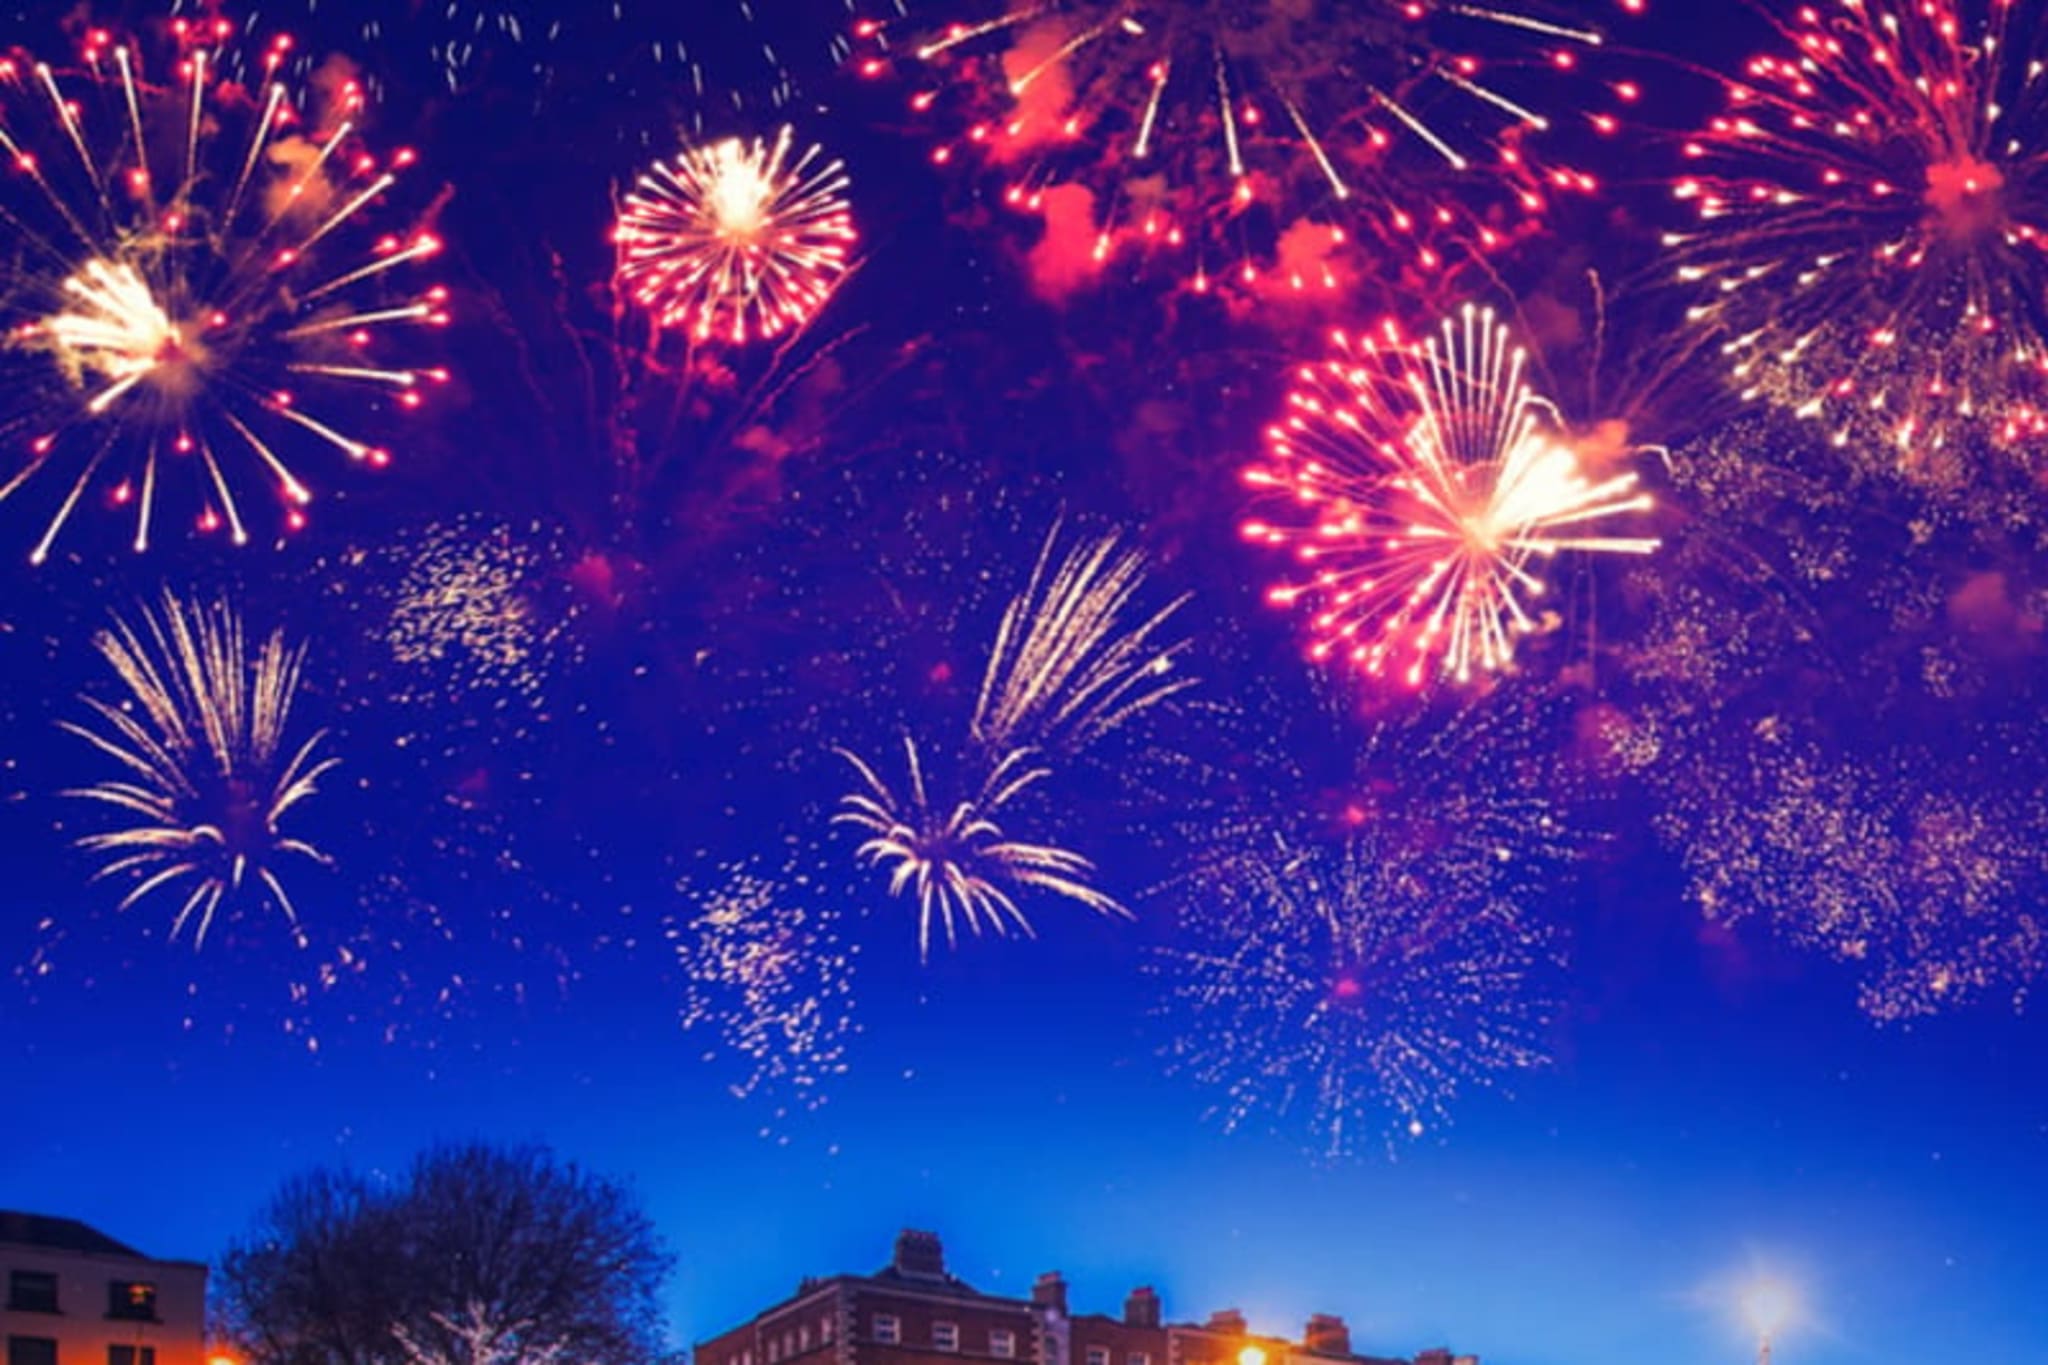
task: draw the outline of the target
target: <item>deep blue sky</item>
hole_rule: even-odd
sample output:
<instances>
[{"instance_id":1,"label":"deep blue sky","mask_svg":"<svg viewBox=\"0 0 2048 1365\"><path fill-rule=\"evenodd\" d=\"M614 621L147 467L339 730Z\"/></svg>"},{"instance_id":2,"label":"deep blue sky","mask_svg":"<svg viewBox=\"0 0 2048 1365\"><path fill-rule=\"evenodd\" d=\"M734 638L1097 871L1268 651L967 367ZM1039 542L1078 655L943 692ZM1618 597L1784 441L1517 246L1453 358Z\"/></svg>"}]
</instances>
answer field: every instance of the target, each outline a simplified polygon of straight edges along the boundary
<instances>
[{"instance_id":1,"label":"deep blue sky","mask_svg":"<svg viewBox=\"0 0 2048 1365\"><path fill-rule=\"evenodd\" d=\"M993 222L889 123L893 101L849 93L813 69L814 128L854 161L873 256L836 308L867 325L847 362L894 384L834 430L835 466L770 486L679 495L649 549L620 550L580 469L603 436L542 390L566 372L559 335L505 330L589 321L608 179L637 158L632 130L670 117L638 96L583 88L534 126L522 92L448 102L400 66L387 113L457 191L443 219L458 297L461 392L415 462L338 504L303 544L222 564L218 545L176 546L157 563L118 562L86 536L73 559L1 578L1 843L15 860L0 918L0 1205L74 1215L162 1256L214 1257L281 1178L315 1163L394 1171L435 1138L538 1140L637 1187L681 1260L667 1303L680 1341L726 1327L812 1274L877 1266L901 1225L940 1230L954 1270L984 1288L1022 1293L1039 1270L1065 1270L1080 1306L1112 1312L1133 1284L1157 1284L1176 1319L1238 1305L1261 1330L1295 1332L1311 1311L1346 1314L1359 1348L1393 1355L1443 1343L1500 1365L1709 1364L1748 1357L1726 1290L1760 1266L1800 1281L1811 1311L1780 1347L1786 1365L1954 1358L2025 1361L2047 1350L2048 1097L2037 1083L2045 1026L1995 1000L1905 1029L1867 1022L1848 974L1771 941L1760 925L1708 930L1628 811L1608 852L1550 888L1536 909L1570 931L1575 953L1549 1040L1557 1065L1461 1100L1448 1133L1336 1164L1307 1159L1299 1132L1220 1131L1194 1083L1167 1074L1146 953L1171 936L1170 851L1138 839L1112 871L1141 913L1135 929L1046 906L1038 943L979 941L919 969L905 912L869 888L857 902L862 1033L822 1112L778 1116L771 1101L732 1099L702 1035L683 1035L657 928L680 872L812 831L836 787L776 760L852 707L869 740L959 692L941 676L969 646L906 632L883 643L938 699L806 663L813 628L868 581L841 571L870 550L914 559L930 548L906 502L945 488L970 503L968 565L1012 583L1052 507L1145 527L1204 634L1203 676L1223 697L1298 690L1296 653L1247 588L1267 568L1233 543L1231 478L1299 338L1185 319L1155 348L1143 287L1060 313L1031 300ZM350 765L324 829L343 865L303 884L308 922L345 922L379 862L456 928L390 955L397 973L321 1009L318 1054L280 1029L293 956L255 931L196 960L141 909L117 920L58 826L82 753L52 727L99 678L89 632L159 582L228 582L257 613L317 636L308 696ZM421 530L473 509L509 522L551 516L549 583L575 593L631 560L640 595L620 619L586 611L587 656L549 669L547 713L392 701L362 628ZM1215 427L1163 466L1139 405L1151 384ZM820 65L825 21L792 5L761 10L792 66ZM1642 41L1702 45L1703 34L1668 14ZM762 606L814 589L815 616ZM826 650L842 666L871 658L863 639ZM1107 782L1077 803L1098 816L1118 799ZM468 982L452 1008L432 1003L451 972ZM23 968L57 935L48 977ZM985 592L961 632L987 628Z\"/></svg>"}]
</instances>

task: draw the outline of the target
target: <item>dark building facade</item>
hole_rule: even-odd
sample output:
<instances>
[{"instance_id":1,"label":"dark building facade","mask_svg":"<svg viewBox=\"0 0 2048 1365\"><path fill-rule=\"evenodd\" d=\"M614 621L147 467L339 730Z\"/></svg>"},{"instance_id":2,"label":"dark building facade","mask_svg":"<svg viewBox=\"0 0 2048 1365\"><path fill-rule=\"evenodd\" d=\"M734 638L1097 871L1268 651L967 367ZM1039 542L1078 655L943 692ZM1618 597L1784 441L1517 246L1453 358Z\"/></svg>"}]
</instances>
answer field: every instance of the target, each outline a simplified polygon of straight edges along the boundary
<instances>
[{"instance_id":1,"label":"dark building facade","mask_svg":"<svg viewBox=\"0 0 2048 1365\"><path fill-rule=\"evenodd\" d=\"M1131 1291L1119 1316L1070 1313L1066 1282L1057 1272L1040 1275L1029 1300L983 1294L947 1272L940 1239L930 1232L903 1231L890 1264L870 1276L844 1275L804 1281L794 1296L759 1313L749 1322L697 1344L693 1365L949 1365L1020 1362L1024 1365L1478 1365L1477 1358L1437 1349L1410 1358L1358 1355L1342 1318L1319 1314L1308 1322L1299 1341L1253 1333L1235 1309L1216 1313L1200 1324L1168 1322L1159 1295L1147 1286Z\"/></svg>"},{"instance_id":2,"label":"dark building facade","mask_svg":"<svg viewBox=\"0 0 2048 1365\"><path fill-rule=\"evenodd\" d=\"M198 1263L154 1259L79 1221L53 1216L0 1209L0 1365L204 1365L206 1268Z\"/></svg>"}]
</instances>

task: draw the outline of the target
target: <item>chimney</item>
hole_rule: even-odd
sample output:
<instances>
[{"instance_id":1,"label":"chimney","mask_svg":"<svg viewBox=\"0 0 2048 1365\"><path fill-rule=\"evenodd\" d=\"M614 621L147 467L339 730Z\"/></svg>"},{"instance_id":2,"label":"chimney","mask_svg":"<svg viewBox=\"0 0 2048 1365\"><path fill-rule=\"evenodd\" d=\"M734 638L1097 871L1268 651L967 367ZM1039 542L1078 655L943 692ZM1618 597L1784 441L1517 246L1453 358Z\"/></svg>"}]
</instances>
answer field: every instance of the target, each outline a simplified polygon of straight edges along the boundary
<instances>
[{"instance_id":1,"label":"chimney","mask_svg":"<svg viewBox=\"0 0 2048 1365\"><path fill-rule=\"evenodd\" d=\"M1315 1314L1309 1320L1304 1331L1304 1344L1308 1352L1319 1355L1346 1356L1351 1355L1351 1342L1347 1325L1341 1315ZM1447 1360L1441 1365L1450 1365ZM1419 1361L1417 1365L1426 1365Z\"/></svg>"},{"instance_id":2,"label":"chimney","mask_svg":"<svg viewBox=\"0 0 2048 1365\"><path fill-rule=\"evenodd\" d=\"M1032 1291L1032 1300L1035 1305L1063 1317L1068 1315L1067 1283L1059 1271L1050 1271L1038 1275Z\"/></svg>"},{"instance_id":3,"label":"chimney","mask_svg":"<svg viewBox=\"0 0 2048 1365\"><path fill-rule=\"evenodd\" d=\"M941 1241L936 1233L905 1228L896 1239L893 1267L896 1272L905 1276L930 1279L945 1279L946 1274Z\"/></svg>"},{"instance_id":4,"label":"chimney","mask_svg":"<svg viewBox=\"0 0 2048 1365\"><path fill-rule=\"evenodd\" d=\"M1240 1336L1246 1335L1248 1329L1245 1317L1238 1309L1230 1308L1211 1313L1205 1329L1213 1333Z\"/></svg>"},{"instance_id":5,"label":"chimney","mask_svg":"<svg viewBox=\"0 0 2048 1365\"><path fill-rule=\"evenodd\" d=\"M1420 1353L1416 1358L1415 1365L1455 1365L1454 1357L1447 1348L1436 1348Z\"/></svg>"},{"instance_id":6,"label":"chimney","mask_svg":"<svg viewBox=\"0 0 2048 1365\"><path fill-rule=\"evenodd\" d=\"M1142 1286L1133 1290L1125 1302L1124 1319L1126 1325L1135 1327L1158 1328L1161 1323L1161 1306L1159 1298L1154 1289L1148 1286Z\"/></svg>"}]
</instances>

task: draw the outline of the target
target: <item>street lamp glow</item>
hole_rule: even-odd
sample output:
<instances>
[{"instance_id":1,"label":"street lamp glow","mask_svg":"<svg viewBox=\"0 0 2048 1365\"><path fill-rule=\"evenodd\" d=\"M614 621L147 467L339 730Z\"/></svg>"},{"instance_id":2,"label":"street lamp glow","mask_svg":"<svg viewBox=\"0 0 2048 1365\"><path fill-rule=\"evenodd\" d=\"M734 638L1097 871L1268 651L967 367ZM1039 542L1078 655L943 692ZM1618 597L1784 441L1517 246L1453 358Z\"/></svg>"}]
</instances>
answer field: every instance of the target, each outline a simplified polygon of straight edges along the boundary
<instances>
[{"instance_id":1,"label":"street lamp glow","mask_svg":"<svg viewBox=\"0 0 2048 1365\"><path fill-rule=\"evenodd\" d=\"M1253 1344L1249 1344L1241 1348L1237 1356L1237 1365L1266 1365L1267 1359L1267 1352L1260 1346Z\"/></svg>"},{"instance_id":2,"label":"street lamp glow","mask_svg":"<svg viewBox=\"0 0 2048 1365\"><path fill-rule=\"evenodd\" d=\"M1742 1308L1745 1318L1760 1337L1766 1340L1774 1338L1790 1321L1796 1311L1796 1297L1788 1286L1776 1281L1765 1280L1754 1283L1745 1289L1742 1296Z\"/></svg>"}]
</instances>

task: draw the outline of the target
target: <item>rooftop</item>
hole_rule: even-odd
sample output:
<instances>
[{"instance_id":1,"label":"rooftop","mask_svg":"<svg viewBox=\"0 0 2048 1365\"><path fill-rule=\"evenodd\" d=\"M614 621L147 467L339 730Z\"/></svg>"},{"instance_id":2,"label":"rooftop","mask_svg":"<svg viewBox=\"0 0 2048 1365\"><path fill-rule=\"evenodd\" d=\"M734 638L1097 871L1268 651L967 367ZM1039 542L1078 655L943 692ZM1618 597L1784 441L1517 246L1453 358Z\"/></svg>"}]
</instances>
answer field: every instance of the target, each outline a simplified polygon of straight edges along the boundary
<instances>
[{"instance_id":1,"label":"rooftop","mask_svg":"<svg viewBox=\"0 0 2048 1365\"><path fill-rule=\"evenodd\" d=\"M87 1254L119 1256L147 1260L143 1253L78 1220L0 1208L0 1243Z\"/></svg>"}]
</instances>

